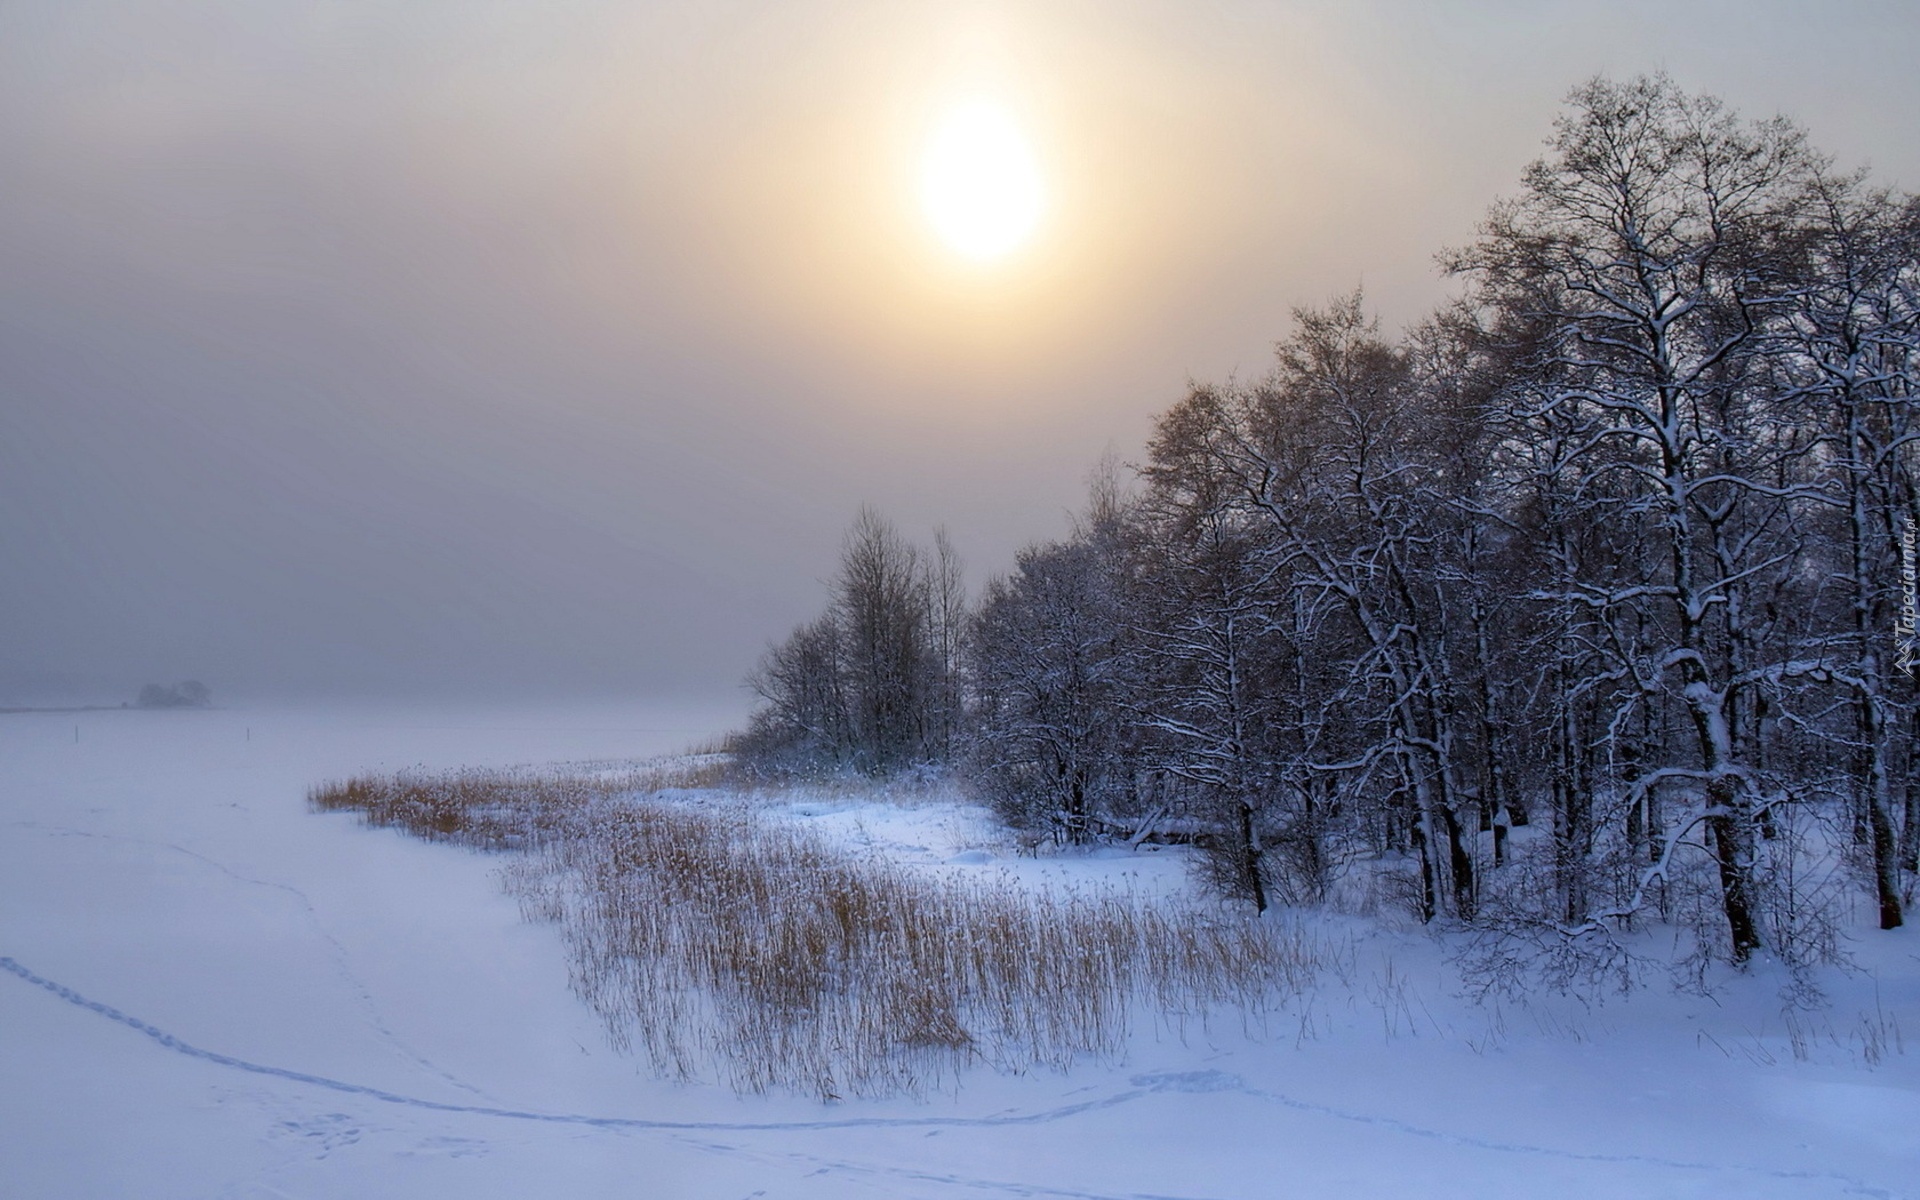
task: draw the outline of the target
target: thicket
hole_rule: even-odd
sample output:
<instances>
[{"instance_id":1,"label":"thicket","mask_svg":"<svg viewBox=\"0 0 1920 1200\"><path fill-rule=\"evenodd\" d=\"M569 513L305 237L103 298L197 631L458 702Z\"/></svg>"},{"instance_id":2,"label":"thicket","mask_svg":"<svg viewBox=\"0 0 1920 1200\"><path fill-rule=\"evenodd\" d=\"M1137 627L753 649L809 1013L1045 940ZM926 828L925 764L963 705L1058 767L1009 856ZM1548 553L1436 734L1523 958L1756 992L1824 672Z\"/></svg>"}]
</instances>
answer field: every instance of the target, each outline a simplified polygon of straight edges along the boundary
<instances>
[{"instance_id":1,"label":"thicket","mask_svg":"<svg viewBox=\"0 0 1920 1200\"><path fill-rule=\"evenodd\" d=\"M1198 385L1159 418L1131 490L1105 476L1075 531L1029 550L972 605L956 604L952 554L916 552L870 511L854 527L831 611L770 651L753 681L766 702L740 746L747 760L889 770L946 762L1017 826L1064 843L1177 835L1202 845L1212 880L1254 907L1325 901L1363 873L1419 916L1476 929L1490 971L1525 963L1576 973L1619 963L1622 932L1655 920L1695 932L1694 955L1743 963L1762 950L1795 963L1831 954L1835 924L1860 896L1884 929L1904 921L1920 861L1920 707L1913 666L1916 351L1920 349L1920 204L1826 161L1786 119L1750 122L1660 76L1579 87L1515 196L1493 206L1476 241L1442 256L1460 299L1398 337L1385 336L1357 294L1297 314L1269 375L1254 382Z\"/></svg>"},{"instance_id":2,"label":"thicket","mask_svg":"<svg viewBox=\"0 0 1920 1200\"><path fill-rule=\"evenodd\" d=\"M960 646L967 617L961 563L942 531L930 553L906 541L891 524L870 508L862 510L848 534L829 610L768 651L747 682L764 702L728 747L749 770L772 775L815 775L840 771L881 775L948 758L960 720Z\"/></svg>"}]
</instances>

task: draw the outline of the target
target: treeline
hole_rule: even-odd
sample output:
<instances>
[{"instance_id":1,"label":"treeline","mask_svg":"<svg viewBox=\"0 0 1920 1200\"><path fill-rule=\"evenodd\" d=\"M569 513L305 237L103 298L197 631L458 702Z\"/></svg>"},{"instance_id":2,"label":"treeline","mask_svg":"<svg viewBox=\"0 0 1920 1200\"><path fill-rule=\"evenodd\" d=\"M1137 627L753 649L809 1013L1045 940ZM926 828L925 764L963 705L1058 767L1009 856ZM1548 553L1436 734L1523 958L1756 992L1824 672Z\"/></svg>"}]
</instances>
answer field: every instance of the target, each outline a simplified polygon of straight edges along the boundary
<instances>
[{"instance_id":1,"label":"treeline","mask_svg":"<svg viewBox=\"0 0 1920 1200\"><path fill-rule=\"evenodd\" d=\"M1064 842L1179 834L1203 846L1218 884L1257 906L1323 901L1352 876L1399 882L1408 907L1553 953L1612 954L1617 931L1656 918L1699 931L1702 951L1741 963L1763 948L1788 959L1820 953L1835 914L1859 894L1890 929L1911 905L1920 843L1920 713L1911 661L1916 369L1920 369L1920 204L1832 167L1787 120L1747 121L1661 77L1580 87L1516 197L1493 207L1476 242L1443 258L1463 296L1398 339L1383 335L1358 294L1299 313L1268 377L1196 388L1159 418L1133 489L1104 476L1071 537L1029 549L969 607L949 548L915 551L870 512L854 527L831 611L770 652L754 680L766 702L743 745L761 760L881 771L948 760L1015 825Z\"/></svg>"},{"instance_id":2,"label":"treeline","mask_svg":"<svg viewBox=\"0 0 1920 1200\"><path fill-rule=\"evenodd\" d=\"M170 686L152 683L144 684L137 695L135 706L142 708L204 708L212 706L211 690L203 682L188 680Z\"/></svg>"},{"instance_id":3,"label":"treeline","mask_svg":"<svg viewBox=\"0 0 1920 1200\"><path fill-rule=\"evenodd\" d=\"M962 565L943 530L930 553L908 542L877 511L863 509L848 534L829 610L768 651L747 682L765 702L732 745L737 756L757 769L806 774L849 769L877 775L950 760L963 723L961 652L969 623Z\"/></svg>"}]
</instances>

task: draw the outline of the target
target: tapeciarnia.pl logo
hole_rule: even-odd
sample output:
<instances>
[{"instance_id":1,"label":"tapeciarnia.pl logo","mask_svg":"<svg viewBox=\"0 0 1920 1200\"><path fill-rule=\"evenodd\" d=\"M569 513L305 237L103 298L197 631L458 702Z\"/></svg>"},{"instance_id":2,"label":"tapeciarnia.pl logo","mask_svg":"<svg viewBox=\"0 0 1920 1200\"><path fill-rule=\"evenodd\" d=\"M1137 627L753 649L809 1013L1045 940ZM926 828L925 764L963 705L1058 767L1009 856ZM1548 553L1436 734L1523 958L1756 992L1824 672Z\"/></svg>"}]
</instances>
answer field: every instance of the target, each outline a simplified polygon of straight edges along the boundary
<instances>
[{"instance_id":1,"label":"tapeciarnia.pl logo","mask_svg":"<svg viewBox=\"0 0 1920 1200\"><path fill-rule=\"evenodd\" d=\"M1897 666L1901 669L1913 674L1920 659L1920 588L1916 585L1915 534L1914 524L1911 518L1903 518L1901 528L1901 577L1902 591L1900 612L1896 627Z\"/></svg>"}]
</instances>

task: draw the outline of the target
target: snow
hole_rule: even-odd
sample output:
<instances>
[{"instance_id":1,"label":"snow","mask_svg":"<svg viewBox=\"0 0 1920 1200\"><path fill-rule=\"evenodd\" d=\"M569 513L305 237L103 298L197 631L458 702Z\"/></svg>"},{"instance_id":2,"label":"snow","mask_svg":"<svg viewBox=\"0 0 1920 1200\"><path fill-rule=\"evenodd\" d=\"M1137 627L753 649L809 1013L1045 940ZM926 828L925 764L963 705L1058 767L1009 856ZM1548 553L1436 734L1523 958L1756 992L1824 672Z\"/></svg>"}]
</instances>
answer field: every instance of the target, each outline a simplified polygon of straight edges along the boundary
<instances>
[{"instance_id":1,"label":"snow","mask_svg":"<svg viewBox=\"0 0 1920 1200\"><path fill-rule=\"evenodd\" d=\"M1765 968L1704 998L1645 992L1626 1002L1549 998L1481 1007L1456 996L1440 946L1417 932L1330 919L1325 936L1347 956L1312 997L1250 1032L1230 1017L1140 1031L1125 1060L1015 1078L978 1071L930 1098L824 1104L796 1096L739 1097L715 1087L666 1083L609 1047L599 1022L571 993L557 929L524 923L495 875L503 860L305 811L306 787L357 770L615 758L668 752L717 731L738 714L602 706L540 711L265 710L0 715L0 1116L0 1195L11 1197L768 1197L1426 1197L1787 1197L1920 1195L1920 1047L1868 1063L1866 1029L1920 1034L1920 938L1861 934L1862 971L1823 979L1832 1007L1800 1016L1802 1057ZM981 812L940 794L818 794L768 802L779 816L931 871L996 873L1010 886L1118 884L1153 891L1187 887L1181 850L1025 855Z\"/></svg>"}]
</instances>

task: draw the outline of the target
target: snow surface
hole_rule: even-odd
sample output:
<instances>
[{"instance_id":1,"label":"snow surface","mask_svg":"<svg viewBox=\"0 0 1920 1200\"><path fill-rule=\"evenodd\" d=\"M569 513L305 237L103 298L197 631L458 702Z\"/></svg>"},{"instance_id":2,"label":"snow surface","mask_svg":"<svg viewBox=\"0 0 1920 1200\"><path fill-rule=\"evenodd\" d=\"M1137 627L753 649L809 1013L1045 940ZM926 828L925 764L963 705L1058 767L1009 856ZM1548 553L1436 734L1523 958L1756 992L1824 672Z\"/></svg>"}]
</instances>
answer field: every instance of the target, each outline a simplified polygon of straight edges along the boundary
<instances>
[{"instance_id":1,"label":"snow surface","mask_svg":"<svg viewBox=\"0 0 1920 1200\"><path fill-rule=\"evenodd\" d=\"M956 1090L924 1099L834 1103L659 1082L642 1061L611 1052L597 1019L571 995L557 929L524 923L495 876L502 860L306 812L308 785L359 770L612 758L668 752L714 731L735 715L600 708L570 710L116 712L0 715L0 1190L5 1197L902 1197L1779 1197L1920 1195L1920 1045L1867 1063L1868 1024L1920 1041L1920 937L1862 935L1859 972L1825 980L1833 1006L1798 1019L1816 1033L1795 1058L1774 979L1763 970L1704 999L1652 993L1592 1005L1564 997L1482 1008L1457 997L1438 947L1420 934L1328 921L1352 965L1304 1002L1249 1033L1235 1020L1141 1031L1124 1062L1084 1064L1069 1075L969 1073ZM937 795L881 798L824 794L780 801L781 815L930 870L1005 873L1008 883L1118 881L1147 890L1186 887L1180 851L1023 857L981 812Z\"/></svg>"}]
</instances>

